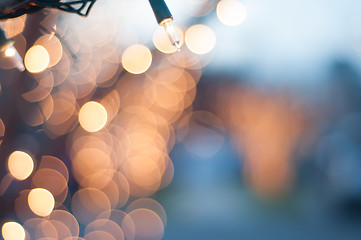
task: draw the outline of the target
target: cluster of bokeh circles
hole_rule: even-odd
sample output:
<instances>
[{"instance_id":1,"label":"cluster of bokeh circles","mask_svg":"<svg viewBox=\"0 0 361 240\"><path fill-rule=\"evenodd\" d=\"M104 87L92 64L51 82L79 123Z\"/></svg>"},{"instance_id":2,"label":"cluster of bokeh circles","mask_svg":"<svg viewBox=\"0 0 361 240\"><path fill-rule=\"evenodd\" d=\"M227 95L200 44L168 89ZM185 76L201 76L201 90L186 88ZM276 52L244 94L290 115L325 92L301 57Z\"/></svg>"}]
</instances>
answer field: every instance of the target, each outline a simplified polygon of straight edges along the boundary
<instances>
[{"instance_id":1,"label":"cluster of bokeh circles","mask_svg":"<svg viewBox=\"0 0 361 240\"><path fill-rule=\"evenodd\" d=\"M184 130L198 116L208 120L216 117L209 113L198 113L193 111L192 104L196 95L196 86L202 75L202 69L210 62L216 42L216 35L210 27L200 23L187 28L177 27L176 30L183 46L179 54L169 42L165 32L157 29L153 36L154 48L135 41L129 44L129 38L121 39L116 33L121 27L104 13L104 5L98 4L89 18L75 25L62 13L50 11L39 25L48 30L29 47L22 33L26 22L26 16L4 22L2 26L9 37L15 37L17 50L24 58L24 63L29 75L27 88L21 95L21 103L18 110L25 124L40 129L54 142L60 137L66 136L66 150L70 165L57 156L43 155L37 160L30 151L16 150L7 157L8 174L2 181L1 195L6 197L6 191L12 181L30 180L28 188L20 191L15 201L15 216L4 223L2 227L3 239L62 239L66 240L87 239L162 239L167 221L166 214L161 204L149 197L171 183L174 173L173 163L168 155L178 140L184 138L176 132L184 134ZM217 16L225 25L237 25L244 21L246 14L243 4L235 0L222 0L217 7ZM205 1L199 4L207 6L206 11L198 14L207 14L216 7L213 1ZM8 69L15 67L1 58L1 68ZM71 178L75 179L78 188L74 191L68 187ZM1 121L0 132L4 136L7 127ZM231 5L242 11L241 18ZM221 125L215 119L216 126Z\"/></svg>"}]
</instances>

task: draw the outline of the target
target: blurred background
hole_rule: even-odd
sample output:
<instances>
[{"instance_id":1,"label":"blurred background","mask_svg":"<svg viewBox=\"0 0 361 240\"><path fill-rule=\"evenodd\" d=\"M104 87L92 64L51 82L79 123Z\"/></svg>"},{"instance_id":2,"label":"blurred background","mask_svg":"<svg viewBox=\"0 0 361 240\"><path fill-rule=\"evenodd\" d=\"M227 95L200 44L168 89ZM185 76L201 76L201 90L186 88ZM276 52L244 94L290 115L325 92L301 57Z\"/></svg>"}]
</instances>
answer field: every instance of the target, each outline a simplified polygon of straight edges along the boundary
<instances>
[{"instance_id":1,"label":"blurred background","mask_svg":"<svg viewBox=\"0 0 361 240\"><path fill-rule=\"evenodd\" d=\"M359 239L361 232L361 23L360 1L250 0L167 0L182 45L180 53L175 51L162 28L158 26L148 2L144 0L104 0L96 2L87 19L50 9L0 23L7 36L15 39L15 46L24 60L26 70L20 73L6 57L0 57L0 136L0 212L3 237L15 236L19 239L215 239Z\"/></svg>"}]
</instances>

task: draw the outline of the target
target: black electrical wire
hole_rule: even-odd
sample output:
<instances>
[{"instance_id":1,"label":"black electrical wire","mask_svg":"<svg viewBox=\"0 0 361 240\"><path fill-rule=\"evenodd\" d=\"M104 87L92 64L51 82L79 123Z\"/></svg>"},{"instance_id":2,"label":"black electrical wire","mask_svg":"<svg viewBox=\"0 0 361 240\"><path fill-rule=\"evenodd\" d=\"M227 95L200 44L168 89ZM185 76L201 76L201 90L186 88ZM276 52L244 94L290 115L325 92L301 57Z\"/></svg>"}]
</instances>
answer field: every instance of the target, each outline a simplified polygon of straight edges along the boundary
<instances>
[{"instance_id":1,"label":"black electrical wire","mask_svg":"<svg viewBox=\"0 0 361 240\"><path fill-rule=\"evenodd\" d=\"M60 10L72 13L75 13L81 16L87 16L96 1L97 0L81 0L73 1L59 2L48 0L35 0L37 1L32 2L38 6L45 8L47 7L56 8ZM75 7L75 6L80 4L80 7Z\"/></svg>"},{"instance_id":2,"label":"black electrical wire","mask_svg":"<svg viewBox=\"0 0 361 240\"><path fill-rule=\"evenodd\" d=\"M173 19L173 17L166 4L164 0L149 0L149 2L151 6L158 23L159 24L161 24L164 20L169 19Z\"/></svg>"},{"instance_id":3,"label":"black electrical wire","mask_svg":"<svg viewBox=\"0 0 361 240\"><path fill-rule=\"evenodd\" d=\"M67 12L77 14L81 16L87 16L96 1L97 0L80 0L70 1L64 0L66 1L60 0L30 0L32 1L27 1L19 6L11 10L0 12L0 19L6 19L15 18L23 15L32 13L36 12L45 8L55 8Z\"/></svg>"}]
</instances>

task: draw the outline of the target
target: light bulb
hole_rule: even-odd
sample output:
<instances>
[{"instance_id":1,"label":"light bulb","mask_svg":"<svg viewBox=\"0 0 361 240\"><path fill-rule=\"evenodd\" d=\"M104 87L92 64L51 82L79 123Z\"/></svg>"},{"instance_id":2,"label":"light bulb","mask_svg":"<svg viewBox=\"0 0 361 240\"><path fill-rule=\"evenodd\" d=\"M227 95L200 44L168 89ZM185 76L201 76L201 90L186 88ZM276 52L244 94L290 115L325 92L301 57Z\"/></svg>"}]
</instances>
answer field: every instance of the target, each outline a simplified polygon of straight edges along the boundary
<instances>
[{"instance_id":1,"label":"light bulb","mask_svg":"<svg viewBox=\"0 0 361 240\"><path fill-rule=\"evenodd\" d=\"M172 19L166 19L162 21L160 25L163 26L170 40L172 45L178 50L176 51L180 51L180 41L177 35L172 23Z\"/></svg>"},{"instance_id":2,"label":"light bulb","mask_svg":"<svg viewBox=\"0 0 361 240\"><path fill-rule=\"evenodd\" d=\"M13 39L8 39L6 36L4 31L0 28L0 52L4 54L5 57L9 58L10 61L16 66L19 71L24 71L25 69L22 58L13 45L14 41Z\"/></svg>"},{"instance_id":3,"label":"light bulb","mask_svg":"<svg viewBox=\"0 0 361 240\"><path fill-rule=\"evenodd\" d=\"M166 4L164 0L149 0L150 4L152 8L157 21L161 26L163 26L172 44L177 50L178 51L180 51L180 43L179 39L171 22L173 21L173 17Z\"/></svg>"},{"instance_id":4,"label":"light bulb","mask_svg":"<svg viewBox=\"0 0 361 240\"><path fill-rule=\"evenodd\" d=\"M14 64L19 71L23 72L25 69L25 67L23 63L23 59L22 58L18 52L12 44L9 44L4 51L5 56Z\"/></svg>"}]
</instances>

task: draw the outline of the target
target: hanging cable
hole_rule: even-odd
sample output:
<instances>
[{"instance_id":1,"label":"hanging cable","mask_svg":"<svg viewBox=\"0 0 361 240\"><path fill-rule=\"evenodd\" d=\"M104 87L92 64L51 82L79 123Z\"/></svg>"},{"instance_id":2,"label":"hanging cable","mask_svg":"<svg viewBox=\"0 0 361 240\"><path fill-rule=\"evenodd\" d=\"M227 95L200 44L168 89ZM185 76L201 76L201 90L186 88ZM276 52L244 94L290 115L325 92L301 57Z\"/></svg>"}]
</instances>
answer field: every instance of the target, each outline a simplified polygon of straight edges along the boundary
<instances>
[{"instance_id":1,"label":"hanging cable","mask_svg":"<svg viewBox=\"0 0 361 240\"><path fill-rule=\"evenodd\" d=\"M15 18L23 15L32 13L36 12L45 8L55 8L67 12L77 14L81 16L87 16L96 1L97 0L82 0L72 1L40 0L28 0L26 1L6 9L0 12L0 19L6 19Z\"/></svg>"}]
</instances>

